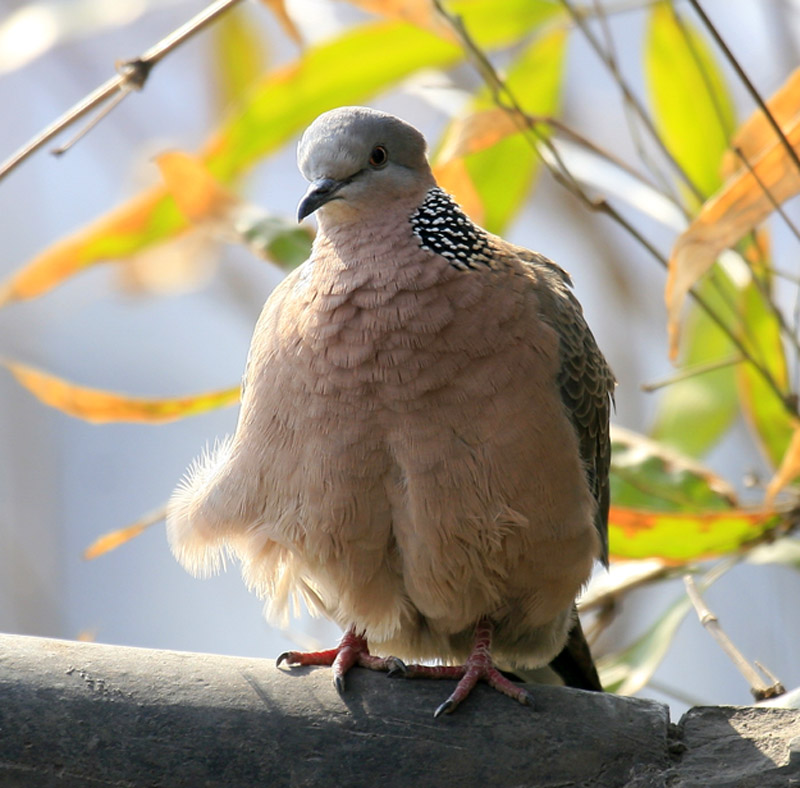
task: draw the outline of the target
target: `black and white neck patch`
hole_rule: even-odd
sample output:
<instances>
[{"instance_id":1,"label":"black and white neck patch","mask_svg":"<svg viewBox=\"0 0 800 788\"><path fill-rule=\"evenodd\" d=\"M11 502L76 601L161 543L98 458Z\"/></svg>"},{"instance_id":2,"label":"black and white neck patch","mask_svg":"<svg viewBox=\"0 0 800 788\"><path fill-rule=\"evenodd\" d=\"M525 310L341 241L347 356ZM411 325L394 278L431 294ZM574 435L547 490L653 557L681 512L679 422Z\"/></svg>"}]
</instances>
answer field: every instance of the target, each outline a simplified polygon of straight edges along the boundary
<instances>
[{"instance_id":1,"label":"black and white neck patch","mask_svg":"<svg viewBox=\"0 0 800 788\"><path fill-rule=\"evenodd\" d=\"M454 267L459 270L474 270L482 267L495 268L494 261L487 233L472 222L460 208L450 195L437 186L428 191L423 202L410 218L413 234L419 241L422 248L442 256Z\"/></svg>"}]
</instances>

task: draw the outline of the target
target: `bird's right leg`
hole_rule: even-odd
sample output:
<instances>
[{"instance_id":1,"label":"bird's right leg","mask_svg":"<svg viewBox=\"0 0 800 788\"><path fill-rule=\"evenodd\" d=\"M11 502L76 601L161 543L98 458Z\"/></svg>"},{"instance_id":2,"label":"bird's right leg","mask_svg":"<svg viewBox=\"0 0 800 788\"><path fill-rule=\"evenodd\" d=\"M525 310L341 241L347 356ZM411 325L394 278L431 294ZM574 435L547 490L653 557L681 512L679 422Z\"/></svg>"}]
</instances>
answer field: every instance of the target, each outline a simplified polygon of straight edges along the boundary
<instances>
[{"instance_id":1,"label":"bird's right leg","mask_svg":"<svg viewBox=\"0 0 800 788\"><path fill-rule=\"evenodd\" d=\"M332 666L334 684L338 692L343 692L345 687L344 676L350 668L356 665L374 670L393 671L398 669L398 659L391 657L385 658L374 656L369 653L368 645L363 633L357 634L355 627L351 625L336 648L315 652L288 651L281 654L276 661L276 666L285 661L289 666L306 666L311 665Z\"/></svg>"}]
</instances>

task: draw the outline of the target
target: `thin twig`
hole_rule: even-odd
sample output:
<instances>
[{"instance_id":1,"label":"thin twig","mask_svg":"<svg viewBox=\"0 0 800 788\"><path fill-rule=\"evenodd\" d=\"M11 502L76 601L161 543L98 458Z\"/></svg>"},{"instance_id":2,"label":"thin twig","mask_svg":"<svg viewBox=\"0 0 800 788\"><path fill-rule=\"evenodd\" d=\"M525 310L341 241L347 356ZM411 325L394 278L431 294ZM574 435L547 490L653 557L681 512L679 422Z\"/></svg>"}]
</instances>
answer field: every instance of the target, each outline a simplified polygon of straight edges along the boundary
<instances>
[{"instance_id":1,"label":"thin twig","mask_svg":"<svg viewBox=\"0 0 800 788\"><path fill-rule=\"evenodd\" d=\"M119 65L117 75L107 81L75 105L26 144L0 165L0 181L27 158L46 144L62 131L115 96L115 107L129 93L143 88L152 69L158 62L241 0L216 0L200 13L139 56ZM65 147L68 147L95 125L108 112L104 112ZM64 150L56 149L57 153Z\"/></svg>"},{"instance_id":2,"label":"thin twig","mask_svg":"<svg viewBox=\"0 0 800 788\"><path fill-rule=\"evenodd\" d=\"M743 656L720 626L718 619L709 609L704 602L693 577L687 574L683 577L687 593L697 613L699 620L734 664L750 686L751 693L757 701L785 694L785 687L771 675L772 683L767 685L758 672Z\"/></svg>"},{"instance_id":3,"label":"thin twig","mask_svg":"<svg viewBox=\"0 0 800 788\"><path fill-rule=\"evenodd\" d=\"M704 195L677 161L669 150L658 132L650 115L629 86L619 70L614 59L606 52L589 27L583 14L578 11L570 0L561 0L561 2L596 53L609 70L620 89L626 102L636 113L658 147L680 177L698 200L703 201Z\"/></svg>"},{"instance_id":4,"label":"thin twig","mask_svg":"<svg viewBox=\"0 0 800 788\"><path fill-rule=\"evenodd\" d=\"M639 386L642 392L651 393L679 382L714 371L741 363L745 359L740 355L736 355L731 357L711 362L689 366L682 369L674 375L666 379L652 383L644 383Z\"/></svg>"},{"instance_id":5,"label":"thin twig","mask_svg":"<svg viewBox=\"0 0 800 788\"><path fill-rule=\"evenodd\" d=\"M798 170L800 173L800 159L769 108L724 40L701 6L698 0L688 0L713 37L755 102L756 102L770 124Z\"/></svg>"}]
</instances>

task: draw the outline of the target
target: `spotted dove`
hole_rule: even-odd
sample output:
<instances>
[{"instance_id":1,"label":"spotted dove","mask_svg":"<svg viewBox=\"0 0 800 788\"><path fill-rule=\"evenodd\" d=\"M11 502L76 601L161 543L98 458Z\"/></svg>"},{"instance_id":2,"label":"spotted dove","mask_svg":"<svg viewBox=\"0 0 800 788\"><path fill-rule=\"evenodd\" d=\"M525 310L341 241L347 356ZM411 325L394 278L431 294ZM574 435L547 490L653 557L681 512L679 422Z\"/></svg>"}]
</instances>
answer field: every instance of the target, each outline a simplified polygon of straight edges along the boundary
<instances>
[{"instance_id":1,"label":"spotted dove","mask_svg":"<svg viewBox=\"0 0 800 788\"><path fill-rule=\"evenodd\" d=\"M423 136L414 127L386 113L348 106L321 115L305 132L297 150L300 170L311 183L298 208L299 221L316 212L319 228L310 258L283 281L268 299L255 329L245 375L241 409L235 434L195 462L170 502L167 527L170 545L183 566L198 575L219 569L227 553L240 560L245 582L267 601L267 614L282 615L296 599L339 624L346 634L337 648L314 653L286 652L278 662L332 665L336 687L343 689L345 672L355 664L407 675L460 679L454 692L435 713L451 712L480 679L526 704L531 694L498 670L552 665L572 686L601 689L575 610L575 599L597 560L607 562L609 415L614 379L571 291L570 276L549 259L501 239L473 223L432 177Z\"/></svg>"}]
</instances>

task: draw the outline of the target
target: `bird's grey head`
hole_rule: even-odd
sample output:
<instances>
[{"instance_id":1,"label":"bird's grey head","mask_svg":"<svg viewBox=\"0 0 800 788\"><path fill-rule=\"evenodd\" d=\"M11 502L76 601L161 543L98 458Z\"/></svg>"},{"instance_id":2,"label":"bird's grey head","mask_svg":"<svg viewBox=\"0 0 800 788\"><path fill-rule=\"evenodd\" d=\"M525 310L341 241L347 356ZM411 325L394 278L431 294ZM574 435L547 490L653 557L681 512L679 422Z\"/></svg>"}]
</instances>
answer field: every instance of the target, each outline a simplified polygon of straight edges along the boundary
<instances>
[{"instance_id":1,"label":"bird's grey head","mask_svg":"<svg viewBox=\"0 0 800 788\"><path fill-rule=\"evenodd\" d=\"M298 206L299 221L326 205L325 214L338 221L357 220L368 212L400 199L420 199L435 183L425 155L426 145L423 135L409 124L390 114L363 107L343 107L323 113L305 130L298 147L298 164L303 176L312 183Z\"/></svg>"}]
</instances>

